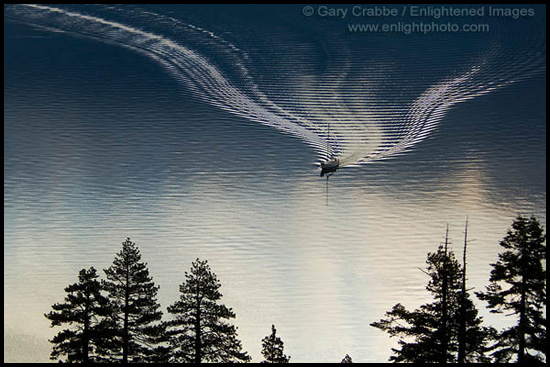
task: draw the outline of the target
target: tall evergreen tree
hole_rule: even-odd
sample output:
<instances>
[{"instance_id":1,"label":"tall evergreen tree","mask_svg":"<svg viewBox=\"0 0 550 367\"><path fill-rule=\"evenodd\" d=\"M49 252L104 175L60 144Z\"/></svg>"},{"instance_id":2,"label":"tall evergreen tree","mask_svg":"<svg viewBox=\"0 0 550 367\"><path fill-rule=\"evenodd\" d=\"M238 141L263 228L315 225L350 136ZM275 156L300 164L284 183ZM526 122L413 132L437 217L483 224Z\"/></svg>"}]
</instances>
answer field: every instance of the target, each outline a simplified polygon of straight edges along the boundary
<instances>
[{"instance_id":1,"label":"tall evergreen tree","mask_svg":"<svg viewBox=\"0 0 550 367\"><path fill-rule=\"evenodd\" d=\"M477 293L478 297L487 301L492 313L505 313L517 317L517 324L499 333L496 345L496 350L493 354L497 362L508 362L514 359L519 363L540 362L546 362L546 318L545 314L546 306L546 236L540 223L533 216L529 220L518 215L514 221L506 236L499 244L506 250L499 254L499 260L493 266L490 276L490 285L486 287L486 291Z\"/></svg>"},{"instance_id":2,"label":"tall evergreen tree","mask_svg":"<svg viewBox=\"0 0 550 367\"><path fill-rule=\"evenodd\" d=\"M66 324L71 327L58 333L51 341L54 345L51 355L52 361L64 355L66 359L59 359L60 362L80 362L84 363L105 361L105 347L110 341L112 330L114 326L109 316L111 312L111 305L109 301L101 292L101 283L97 280L99 276L92 266L89 270L83 269L79 272L78 282L65 288L66 293L65 302L52 305L53 310L45 315L51 322L52 327Z\"/></svg>"},{"instance_id":3,"label":"tall evergreen tree","mask_svg":"<svg viewBox=\"0 0 550 367\"><path fill-rule=\"evenodd\" d=\"M481 326L482 319L478 315L474 305L467 294L462 295L462 269L455 257L453 252L448 250L448 241L446 236L445 245L439 247L437 252L428 254L426 274L431 277L426 288L433 296L434 302L420 306L418 310L410 311L399 303L386 313L386 318L370 325L387 332L391 337L399 337L399 349L391 348L395 355L390 357L390 361L399 362L428 363L445 363L457 361L458 343L458 331L460 327L460 320L465 317L465 326L469 340L466 346L466 360L470 362L485 362L484 351L490 330Z\"/></svg>"},{"instance_id":4,"label":"tall evergreen tree","mask_svg":"<svg viewBox=\"0 0 550 367\"><path fill-rule=\"evenodd\" d=\"M135 362L148 362L157 361L157 349L161 346L163 326L160 322L162 315L157 298L158 287L154 283L150 276L146 263L141 262L141 254L136 245L127 238L121 251L117 254L111 267L105 270L107 280L103 284L115 306L115 318L117 322L117 343L111 344L111 354L114 361L120 361L124 363Z\"/></svg>"},{"instance_id":5,"label":"tall evergreen tree","mask_svg":"<svg viewBox=\"0 0 550 367\"><path fill-rule=\"evenodd\" d=\"M211 271L207 261L201 261L197 259L192 265L190 272L185 272L185 281L180 287L180 300L168 307L168 312L175 316L174 320L168 321L168 334L172 348L172 361L188 363L215 362L246 362L251 359L242 349L241 343L237 338L237 328L226 321L235 317L235 313L229 308L219 302L222 296L219 290L221 285L216 275Z\"/></svg>"},{"instance_id":6,"label":"tall evergreen tree","mask_svg":"<svg viewBox=\"0 0 550 367\"><path fill-rule=\"evenodd\" d=\"M284 354L284 344L280 337L276 336L276 330L274 325L272 325L272 331L271 335L264 337L262 341L262 354L265 359L262 363L288 363L291 357Z\"/></svg>"}]
</instances>

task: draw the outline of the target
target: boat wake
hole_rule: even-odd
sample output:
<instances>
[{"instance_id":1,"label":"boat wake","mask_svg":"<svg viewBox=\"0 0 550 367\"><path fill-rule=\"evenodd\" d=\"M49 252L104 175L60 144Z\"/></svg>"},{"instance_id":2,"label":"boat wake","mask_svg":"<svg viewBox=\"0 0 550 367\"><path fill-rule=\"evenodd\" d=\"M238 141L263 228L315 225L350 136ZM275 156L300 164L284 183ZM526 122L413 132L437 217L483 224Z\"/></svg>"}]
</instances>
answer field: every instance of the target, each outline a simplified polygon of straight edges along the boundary
<instances>
[{"instance_id":1,"label":"boat wake","mask_svg":"<svg viewBox=\"0 0 550 367\"><path fill-rule=\"evenodd\" d=\"M161 14L136 7L120 7L101 5L76 6L4 5L4 18L32 25L48 31L93 39L127 48L146 56L159 64L192 95L205 102L238 116L272 127L301 139L315 150L320 162L337 157L340 167L358 165L395 157L410 150L432 134L449 110L457 104L486 94L545 71L545 25L532 22L531 27L541 27L541 38L531 39L528 34L495 28L484 39L483 45L467 55L455 54L453 68L449 69L441 60L424 60L421 66L409 67L390 58L383 47L371 58L358 60L355 47L330 40L333 35L327 34L327 42L319 44L289 31L278 38L264 39L253 47L251 42L237 32L222 36L220 32L211 30L174 16ZM424 40L410 37L406 51L415 53L416 44Z\"/></svg>"}]
</instances>

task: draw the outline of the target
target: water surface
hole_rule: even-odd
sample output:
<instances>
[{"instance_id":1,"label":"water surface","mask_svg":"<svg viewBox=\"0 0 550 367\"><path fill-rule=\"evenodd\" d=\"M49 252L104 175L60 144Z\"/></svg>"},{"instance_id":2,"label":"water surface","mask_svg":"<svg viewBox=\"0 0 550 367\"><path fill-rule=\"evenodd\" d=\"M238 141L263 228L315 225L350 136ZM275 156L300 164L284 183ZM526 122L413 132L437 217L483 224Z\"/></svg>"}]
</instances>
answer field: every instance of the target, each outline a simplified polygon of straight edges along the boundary
<instances>
[{"instance_id":1,"label":"water surface","mask_svg":"<svg viewBox=\"0 0 550 367\"><path fill-rule=\"evenodd\" d=\"M207 259L221 281L224 302L236 311L240 339L255 361L260 361L261 341L274 323L293 362L338 362L348 353L355 361L386 362L394 342L370 326L398 301L413 309L430 298L423 290L428 278L420 271L428 252L438 248L448 223L454 249L461 250L465 218L470 220L469 283L478 290L484 286L506 231L516 214L535 215L546 224L546 123L545 36L538 31L545 22L545 8L536 8L537 16L506 30L507 19L495 19L491 34L368 35L345 32L345 21L303 16L301 7L222 7L182 6L121 8L78 6L61 9L79 14L80 20L67 24L67 15L5 7L4 44L4 296L5 360L48 360L48 347L40 343L55 334L42 314L64 297L63 287L75 281L79 270L85 267L108 268L126 236L137 243L156 283L161 286L159 298L163 308L175 301L185 272L196 257ZM171 40L207 61L196 68L216 68L224 77L194 81L186 72L193 54L175 54L137 38L141 33L160 35L163 47ZM338 154L349 165L330 178L327 205L326 180L320 179L316 163L331 153ZM488 322L499 328L507 322L482 310ZM114 23L132 27L133 36L112 28ZM331 122L332 137L326 137L326 122ZM81 17L91 17L111 22L103 24ZM28 355L29 346L39 352Z\"/></svg>"}]
</instances>

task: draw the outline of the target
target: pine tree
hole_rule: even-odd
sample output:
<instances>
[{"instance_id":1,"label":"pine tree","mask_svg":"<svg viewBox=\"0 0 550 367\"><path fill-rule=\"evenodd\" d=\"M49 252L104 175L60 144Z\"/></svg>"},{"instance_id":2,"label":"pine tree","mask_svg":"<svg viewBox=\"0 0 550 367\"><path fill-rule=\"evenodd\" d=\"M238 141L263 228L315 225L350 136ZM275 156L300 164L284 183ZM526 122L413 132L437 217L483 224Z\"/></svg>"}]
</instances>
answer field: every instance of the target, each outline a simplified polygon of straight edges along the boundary
<instances>
[{"instance_id":1,"label":"pine tree","mask_svg":"<svg viewBox=\"0 0 550 367\"><path fill-rule=\"evenodd\" d=\"M93 266L89 270L83 269L79 272L78 282L65 288L66 293L65 302L52 305L53 311L45 315L51 322L52 327L67 324L71 327L57 334L51 341L54 345L51 355L52 361L64 355L66 360L60 359L59 362L80 362L84 363L104 361L105 349L112 336L113 323L109 317L112 307L108 299L101 294L101 283L97 280L99 276Z\"/></svg>"},{"instance_id":2,"label":"pine tree","mask_svg":"<svg viewBox=\"0 0 550 367\"><path fill-rule=\"evenodd\" d=\"M353 363L352 359L347 353L343 359L342 359L341 363Z\"/></svg>"},{"instance_id":3,"label":"pine tree","mask_svg":"<svg viewBox=\"0 0 550 367\"><path fill-rule=\"evenodd\" d=\"M262 339L262 354L265 359L262 363L288 363L291 357L284 354L284 344L280 337L276 337L276 330L274 325L272 325L272 331L271 335L267 336Z\"/></svg>"},{"instance_id":4,"label":"pine tree","mask_svg":"<svg viewBox=\"0 0 550 367\"><path fill-rule=\"evenodd\" d=\"M161 346L163 326L160 322L162 315L157 298L158 287L154 283L150 276L146 263L141 262L141 255L136 245L127 238L121 251L117 254L111 267L105 270L107 280L103 284L115 306L115 318L117 322L117 342L111 346L111 354L114 361L120 361L124 363L133 362L148 362L157 361L157 349Z\"/></svg>"},{"instance_id":5,"label":"pine tree","mask_svg":"<svg viewBox=\"0 0 550 367\"><path fill-rule=\"evenodd\" d=\"M185 281L180 287L180 300L168 307L168 312L174 315L175 319L168 322L168 334L172 348L172 362L194 363L209 362L219 363L224 362L248 362L250 358L247 353L242 351L241 343L237 338L237 328L226 321L235 317L235 313L229 308L219 303L222 295L219 291L221 285L216 275L211 271L207 261L201 261L197 259L192 265L190 272L185 272Z\"/></svg>"},{"instance_id":6,"label":"pine tree","mask_svg":"<svg viewBox=\"0 0 550 367\"><path fill-rule=\"evenodd\" d=\"M518 363L546 362L546 272L545 268L546 252L546 237L540 224L533 216L528 220L518 215L506 236L499 244L506 250L499 254L499 260L493 266L490 277L490 285L486 287L486 291L477 293L479 298L488 302L488 308L495 313L507 312L507 315L512 315L518 318L518 324L500 332L495 346L496 350L493 355L498 363L508 362L515 358Z\"/></svg>"},{"instance_id":7,"label":"pine tree","mask_svg":"<svg viewBox=\"0 0 550 367\"><path fill-rule=\"evenodd\" d=\"M434 302L420 306L418 310L410 311L399 303L386 313L386 318L370 325L387 332L391 337L399 337L398 345L400 349L391 348L395 355L390 357L390 361L399 362L426 363L451 363L457 361L458 343L458 332L460 328L460 320L465 317L465 326L469 340L465 347L466 360L470 362L479 362L486 361L484 355L485 347L490 330L481 326L482 320L468 294L462 294L462 268L456 259L453 252L448 250L448 241L446 236L445 245L439 247L437 252L428 254L426 274L431 277L426 288L433 296Z\"/></svg>"}]
</instances>

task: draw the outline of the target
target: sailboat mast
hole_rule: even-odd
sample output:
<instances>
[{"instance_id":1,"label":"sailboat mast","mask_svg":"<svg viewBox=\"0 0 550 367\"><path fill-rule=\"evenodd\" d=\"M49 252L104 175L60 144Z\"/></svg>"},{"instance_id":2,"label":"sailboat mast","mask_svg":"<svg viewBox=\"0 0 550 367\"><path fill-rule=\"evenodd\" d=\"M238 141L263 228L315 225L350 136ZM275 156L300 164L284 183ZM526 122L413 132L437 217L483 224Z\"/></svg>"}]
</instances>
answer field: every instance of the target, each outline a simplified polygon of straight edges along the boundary
<instances>
[{"instance_id":1,"label":"sailboat mast","mask_svg":"<svg viewBox=\"0 0 550 367\"><path fill-rule=\"evenodd\" d=\"M332 154L330 150L330 123L327 123L327 151L328 159L332 159Z\"/></svg>"}]
</instances>

